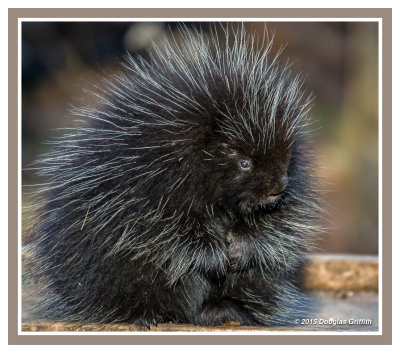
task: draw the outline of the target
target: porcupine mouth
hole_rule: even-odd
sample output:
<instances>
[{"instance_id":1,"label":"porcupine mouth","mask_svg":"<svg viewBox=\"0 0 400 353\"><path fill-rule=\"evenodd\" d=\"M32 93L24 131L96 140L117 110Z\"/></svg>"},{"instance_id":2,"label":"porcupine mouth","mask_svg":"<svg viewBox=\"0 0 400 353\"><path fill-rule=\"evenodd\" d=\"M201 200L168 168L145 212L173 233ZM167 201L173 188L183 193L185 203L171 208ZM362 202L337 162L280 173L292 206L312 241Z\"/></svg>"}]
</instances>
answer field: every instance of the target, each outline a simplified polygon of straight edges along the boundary
<instances>
[{"instance_id":1,"label":"porcupine mouth","mask_svg":"<svg viewBox=\"0 0 400 353\"><path fill-rule=\"evenodd\" d=\"M272 194L265 198L260 200L260 205L262 206L266 206L275 204L281 197L283 193L283 191L281 192L276 194Z\"/></svg>"},{"instance_id":2,"label":"porcupine mouth","mask_svg":"<svg viewBox=\"0 0 400 353\"><path fill-rule=\"evenodd\" d=\"M256 202L252 201L241 201L239 206L242 212L246 213L247 214L252 212L263 211L271 211L276 208L281 197L284 191L281 192L276 194L274 194L270 195L264 198L262 198Z\"/></svg>"}]
</instances>

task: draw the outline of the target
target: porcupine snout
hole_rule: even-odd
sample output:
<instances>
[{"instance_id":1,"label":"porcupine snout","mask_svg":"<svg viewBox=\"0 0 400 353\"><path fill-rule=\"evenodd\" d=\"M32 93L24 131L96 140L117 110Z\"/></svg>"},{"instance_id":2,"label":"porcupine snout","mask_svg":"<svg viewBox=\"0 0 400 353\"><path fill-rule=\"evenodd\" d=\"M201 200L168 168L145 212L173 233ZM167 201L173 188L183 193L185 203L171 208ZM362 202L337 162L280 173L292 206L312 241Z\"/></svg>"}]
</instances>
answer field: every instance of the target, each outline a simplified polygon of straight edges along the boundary
<instances>
[{"instance_id":1,"label":"porcupine snout","mask_svg":"<svg viewBox=\"0 0 400 353\"><path fill-rule=\"evenodd\" d=\"M281 196L285 190L288 184L288 177L286 173L273 179L275 180L271 183L273 186L272 188L268 188L264 195L265 196L261 199L261 203L264 204L272 203L278 201Z\"/></svg>"}]
</instances>

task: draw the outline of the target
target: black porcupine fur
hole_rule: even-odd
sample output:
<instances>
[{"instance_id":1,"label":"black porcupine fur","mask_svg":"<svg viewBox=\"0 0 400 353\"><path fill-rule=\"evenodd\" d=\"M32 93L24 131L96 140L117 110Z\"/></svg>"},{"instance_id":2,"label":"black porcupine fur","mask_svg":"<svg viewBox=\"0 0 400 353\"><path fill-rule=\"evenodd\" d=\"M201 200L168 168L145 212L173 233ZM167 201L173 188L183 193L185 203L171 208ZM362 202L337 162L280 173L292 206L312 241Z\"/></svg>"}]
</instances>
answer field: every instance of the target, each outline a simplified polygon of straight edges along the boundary
<instances>
[{"instance_id":1,"label":"black porcupine fur","mask_svg":"<svg viewBox=\"0 0 400 353\"><path fill-rule=\"evenodd\" d=\"M181 42L175 37L154 50L149 61L128 57L119 74L104 83L106 87L99 97L99 106L73 110L82 122L80 127L71 129L61 138L57 139L53 151L41 159L40 174L48 179L36 197L40 204L30 246L34 253L35 272L30 276L42 286L39 313L41 318L87 322L127 322L147 325L171 321L215 326L228 321L237 321L244 325L285 324L296 309L296 280L316 226L318 211L316 179L313 175L307 130L310 99L304 93L300 79L268 54L272 42L259 43L242 28L222 27L222 36L214 26L210 36L181 26Z\"/></svg>"}]
</instances>

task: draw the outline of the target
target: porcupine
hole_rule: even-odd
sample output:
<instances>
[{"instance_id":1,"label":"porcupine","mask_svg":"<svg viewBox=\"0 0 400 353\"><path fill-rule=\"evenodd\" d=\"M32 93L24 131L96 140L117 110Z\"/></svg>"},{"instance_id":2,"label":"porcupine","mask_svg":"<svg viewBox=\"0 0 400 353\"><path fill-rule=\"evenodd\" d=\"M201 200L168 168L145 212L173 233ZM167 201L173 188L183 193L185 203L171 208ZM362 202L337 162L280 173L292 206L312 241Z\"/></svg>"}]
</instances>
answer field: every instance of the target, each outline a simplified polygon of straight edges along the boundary
<instances>
[{"instance_id":1,"label":"porcupine","mask_svg":"<svg viewBox=\"0 0 400 353\"><path fill-rule=\"evenodd\" d=\"M217 325L232 321L245 325L265 325L288 324L297 292L296 282L317 223L319 213L317 184L312 165L312 151L308 145L310 96L303 88L301 76L290 73L289 65L278 64L278 57L269 54L272 43L267 34L262 41L247 33L243 26L212 26L210 38L201 31L181 25L179 41L176 36L154 47L147 60L128 55L119 72L110 79L105 79L98 106L71 110L82 122L56 141L54 149L40 160L39 174L48 181L35 196L40 205L29 245L35 255L31 278L38 278L42 286L39 313L41 318L87 322L128 322L147 326L169 321L204 325Z\"/></svg>"}]
</instances>

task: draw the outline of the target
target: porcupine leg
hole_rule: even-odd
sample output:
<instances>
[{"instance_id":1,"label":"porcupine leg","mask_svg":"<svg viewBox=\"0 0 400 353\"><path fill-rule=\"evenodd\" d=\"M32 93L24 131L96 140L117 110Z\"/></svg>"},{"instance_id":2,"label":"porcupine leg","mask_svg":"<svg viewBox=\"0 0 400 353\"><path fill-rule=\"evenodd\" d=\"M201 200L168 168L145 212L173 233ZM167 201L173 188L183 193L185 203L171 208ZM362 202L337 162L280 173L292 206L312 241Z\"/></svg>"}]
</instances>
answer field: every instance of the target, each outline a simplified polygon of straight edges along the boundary
<instances>
[{"instance_id":1,"label":"porcupine leg","mask_svg":"<svg viewBox=\"0 0 400 353\"><path fill-rule=\"evenodd\" d=\"M297 271L293 270L291 275L285 275L280 272L273 271L266 273L259 267L262 261L255 245L255 233L250 238L249 229L247 231L237 232L227 232L227 238L229 253L230 269L223 281L214 281L214 291L211 295L212 299L205 303L202 309L200 319L206 324L221 324L228 321L237 321L244 325L263 325L280 324L280 319L274 314L288 304L295 302L293 298L296 293L296 288L287 285L288 280L291 284L297 275ZM284 293L284 298L276 299L276 293ZM289 309L285 312L289 314Z\"/></svg>"},{"instance_id":2,"label":"porcupine leg","mask_svg":"<svg viewBox=\"0 0 400 353\"><path fill-rule=\"evenodd\" d=\"M310 304L304 294L294 285L301 269L300 266L298 270L294 270L292 274L279 275L274 278L269 278L264 275L256 268L252 268L239 274L233 273L231 280L233 284L227 294L236 299L242 308L246 308L246 313L249 315L251 324L256 325L279 325L290 326L295 322L295 318L303 317L305 312L309 310L308 305Z\"/></svg>"},{"instance_id":3,"label":"porcupine leg","mask_svg":"<svg viewBox=\"0 0 400 353\"><path fill-rule=\"evenodd\" d=\"M229 273L228 275L221 278L216 278L212 276L207 278L207 281L210 285L208 294L207 295L194 319L196 324L203 325L221 325L230 322L238 322L242 325L254 325L258 323L253 318L240 300L230 295L229 290L232 285Z\"/></svg>"},{"instance_id":4,"label":"porcupine leg","mask_svg":"<svg viewBox=\"0 0 400 353\"><path fill-rule=\"evenodd\" d=\"M260 272L255 268L252 268L247 271L239 274L234 272L231 280L233 284L228 294L240 301L242 307L245 308L247 313L250 317L253 325L269 325L273 324L273 316L276 311L278 304L275 300L276 289L279 284L275 283L271 280L264 278Z\"/></svg>"},{"instance_id":5,"label":"porcupine leg","mask_svg":"<svg viewBox=\"0 0 400 353\"><path fill-rule=\"evenodd\" d=\"M236 273L232 272L228 274L223 283L221 282L216 286L212 288L209 296L202 306L196 318L195 323L201 325L220 325L230 322L238 322L242 325L270 325L274 323L273 316L279 304L274 301L275 287L271 286L271 283L262 278L260 273L251 269L245 273Z\"/></svg>"}]
</instances>

